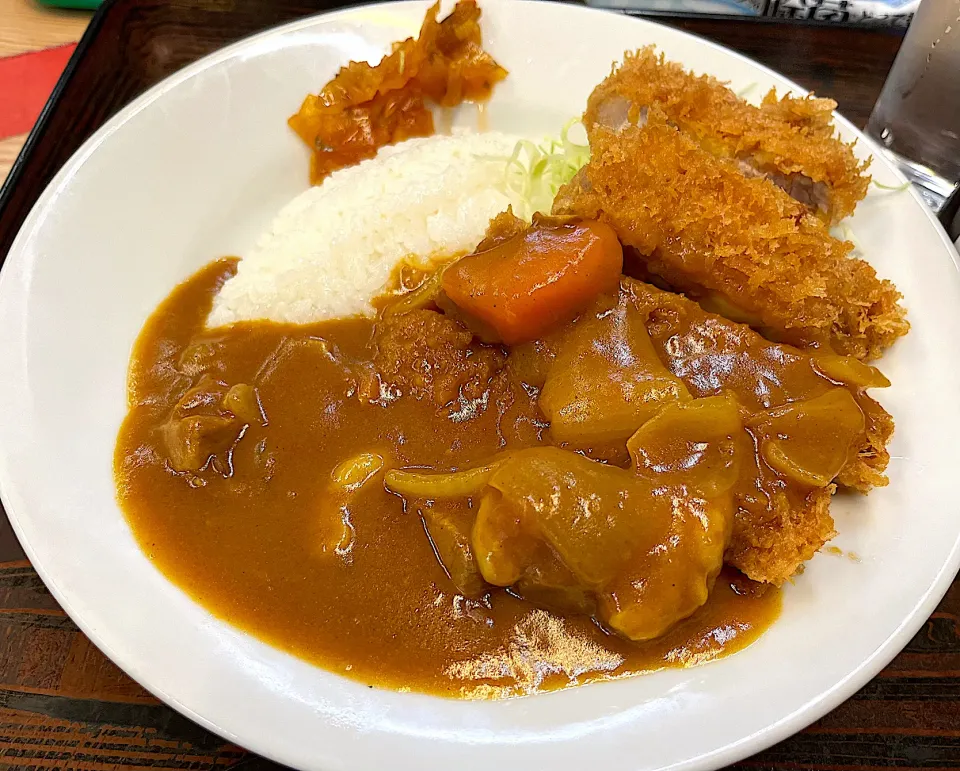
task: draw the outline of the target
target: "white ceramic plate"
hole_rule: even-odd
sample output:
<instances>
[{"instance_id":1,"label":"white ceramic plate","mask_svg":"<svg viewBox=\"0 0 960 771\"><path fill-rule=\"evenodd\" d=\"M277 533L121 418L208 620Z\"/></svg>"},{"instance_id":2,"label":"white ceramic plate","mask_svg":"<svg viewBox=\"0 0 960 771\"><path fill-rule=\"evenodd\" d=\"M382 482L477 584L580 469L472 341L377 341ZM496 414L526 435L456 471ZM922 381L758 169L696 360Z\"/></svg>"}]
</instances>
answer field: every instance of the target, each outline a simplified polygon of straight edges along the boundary
<instances>
[{"instance_id":1,"label":"white ceramic plate","mask_svg":"<svg viewBox=\"0 0 960 771\"><path fill-rule=\"evenodd\" d=\"M252 37L190 66L146 93L99 130L61 171L37 203L12 248L0 279L0 483L5 507L34 565L67 612L109 657L167 703L225 737L287 764L308 769L478 769L713 769L751 754L805 726L863 685L906 643L932 611L958 567L960 526L956 501L955 441L960 432L959 279L951 244L914 194L872 192L850 224L870 261L903 290L914 331L881 362L895 386L879 396L898 421L888 487L865 497L839 496L834 505L841 549L857 552L861 562L821 554L785 593L783 616L754 647L717 663L507 702L469 703L367 688L294 659L214 619L166 580L139 551L115 501L111 462L117 429L125 412L125 376L132 343L146 317L178 281L215 256L244 252L281 203L306 187L307 153L283 121L348 59L378 59L390 42L417 32L425 2L357 8L309 19ZM743 86L791 88L784 78L714 44L650 23L571 6L514 0L483 0L487 47L512 73L497 89L489 114L490 128L531 134L552 133L583 108L586 96L624 50L655 42L673 59ZM895 185L903 179L878 156L871 170L880 182ZM840 132L867 153L863 138L841 118Z\"/></svg>"}]
</instances>

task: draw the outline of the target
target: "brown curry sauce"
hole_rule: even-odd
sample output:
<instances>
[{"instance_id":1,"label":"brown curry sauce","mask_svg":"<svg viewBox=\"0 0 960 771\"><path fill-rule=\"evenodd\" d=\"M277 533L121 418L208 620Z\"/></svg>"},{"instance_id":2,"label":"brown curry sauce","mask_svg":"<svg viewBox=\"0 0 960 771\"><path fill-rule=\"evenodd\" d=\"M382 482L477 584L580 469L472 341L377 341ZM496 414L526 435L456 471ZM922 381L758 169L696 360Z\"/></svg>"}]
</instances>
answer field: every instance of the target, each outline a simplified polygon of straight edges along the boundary
<instances>
[{"instance_id":1,"label":"brown curry sauce","mask_svg":"<svg viewBox=\"0 0 960 771\"><path fill-rule=\"evenodd\" d=\"M164 574L215 615L294 655L371 685L471 698L518 695L675 666L693 665L740 650L756 638L779 614L780 592L725 567L706 605L658 640L637 644L607 633L588 618L542 611L498 588L479 601L461 597L433 553L419 510L377 484L366 485L340 509L329 493L330 474L343 459L365 452L380 453L390 466L469 467L504 448L549 443L534 400L498 398L481 410L468 402L442 411L431 400L395 399L387 389L376 398L357 398L373 355L374 320L355 318L298 327L257 321L210 332L202 328L217 289L236 270L234 259L212 263L176 289L147 321L134 350L129 381L130 410L119 436L115 459L120 503L142 548ZM250 416L237 440L203 473L175 472L164 452L162 428L180 400L204 375L229 384L244 383L255 386L260 416ZM349 523L350 535L340 550L329 549L331 507Z\"/></svg>"}]
</instances>

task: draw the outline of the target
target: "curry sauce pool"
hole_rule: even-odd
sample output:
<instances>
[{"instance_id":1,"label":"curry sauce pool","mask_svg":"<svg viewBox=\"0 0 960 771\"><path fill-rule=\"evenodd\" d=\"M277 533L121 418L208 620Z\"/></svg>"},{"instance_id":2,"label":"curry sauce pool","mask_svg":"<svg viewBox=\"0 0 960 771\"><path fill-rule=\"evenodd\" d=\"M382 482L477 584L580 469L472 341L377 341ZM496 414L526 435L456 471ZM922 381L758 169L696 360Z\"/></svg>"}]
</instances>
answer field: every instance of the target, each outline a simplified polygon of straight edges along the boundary
<instances>
[{"instance_id":1,"label":"curry sauce pool","mask_svg":"<svg viewBox=\"0 0 960 771\"><path fill-rule=\"evenodd\" d=\"M299 327L259 321L206 332L203 326L216 290L236 270L233 260L213 263L175 290L146 323L134 351L129 382L130 411L119 436L115 459L120 503L141 546L162 572L212 613L285 651L367 684L462 697L508 696L702 662L743 649L777 617L781 593L725 568L705 606L657 640L637 645L603 631L587 617L550 613L497 589L479 601L463 598L437 560L419 512L425 508L408 504L379 485L368 485L342 506L353 533L338 553L330 544L330 475L344 458L377 451L398 467L407 459L443 467L470 466L498 452L502 435L512 447L547 442L533 401L496 405L465 420L438 413L433 403L410 399L370 401L348 396L353 388L364 388L373 356L374 319L346 319ZM230 440L202 473L174 472L165 453L164 430L182 397L205 382L208 394L224 383L254 387L256 414L248 414L240 441Z\"/></svg>"}]
</instances>

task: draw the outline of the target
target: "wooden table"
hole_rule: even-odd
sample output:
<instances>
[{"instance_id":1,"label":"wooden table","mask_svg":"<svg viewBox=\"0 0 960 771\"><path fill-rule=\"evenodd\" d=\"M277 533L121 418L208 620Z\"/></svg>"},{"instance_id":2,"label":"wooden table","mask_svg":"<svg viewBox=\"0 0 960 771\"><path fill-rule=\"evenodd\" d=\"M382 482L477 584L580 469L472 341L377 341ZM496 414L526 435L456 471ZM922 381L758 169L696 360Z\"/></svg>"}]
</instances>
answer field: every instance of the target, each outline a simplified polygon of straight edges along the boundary
<instances>
[{"instance_id":1,"label":"wooden table","mask_svg":"<svg viewBox=\"0 0 960 771\"><path fill-rule=\"evenodd\" d=\"M91 17L90 12L54 9L37 4L34 0L0 0L0 58L29 55L55 47L77 42L84 31ZM0 185L5 178L26 138L26 133L19 132L11 136L0 135Z\"/></svg>"},{"instance_id":2,"label":"wooden table","mask_svg":"<svg viewBox=\"0 0 960 771\"><path fill-rule=\"evenodd\" d=\"M55 603L23 554L4 517L0 519L0 768L115 769L271 769L277 767L213 736L158 702L104 658ZM735 767L760 771L815 770L819 771L960 770L960 583L955 583L939 608L917 636L883 673L842 706L797 736ZM861 126L865 122L901 39L889 32L711 20L669 20L671 24L723 42L838 100L841 111ZM318 8L319 0L233 0L229 3L197 3L192 0L170 0L165 4L146 3L166 14L162 26L167 43L180 38L191 42L182 48L166 45L164 62L141 85L145 85L247 31ZM27 0L0 0L0 9L23 3Z\"/></svg>"}]
</instances>

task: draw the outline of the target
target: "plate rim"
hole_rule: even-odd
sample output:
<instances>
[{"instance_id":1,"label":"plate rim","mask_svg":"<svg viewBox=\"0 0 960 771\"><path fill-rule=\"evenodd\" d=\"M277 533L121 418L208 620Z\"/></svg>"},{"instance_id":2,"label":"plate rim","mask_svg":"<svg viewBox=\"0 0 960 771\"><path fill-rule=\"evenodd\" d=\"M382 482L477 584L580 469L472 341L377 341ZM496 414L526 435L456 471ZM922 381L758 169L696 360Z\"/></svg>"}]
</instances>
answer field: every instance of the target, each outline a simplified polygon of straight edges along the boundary
<instances>
[{"instance_id":1,"label":"plate rim","mask_svg":"<svg viewBox=\"0 0 960 771\"><path fill-rule=\"evenodd\" d=\"M663 771L712 771L758 753L798 732L844 702L867 683L895 657L926 622L960 570L960 534L948 556L925 593L917 598L912 610L873 652L838 682L778 720L749 735L704 754L663 767ZM231 58L259 40L313 26L316 22L364 11L401 7L420 8L428 6L429 0L388 1L368 4L359 2L316 13L258 31L198 59L153 85L108 119L76 151L54 175L31 208L15 236L0 268L0 287L11 280L6 258L18 251L29 238L38 217L58 188L71 179L98 147L118 129L166 93L196 75ZM105 644L97 631L72 609L71 602L46 566L35 561L35 550L23 531L17 506L9 503L11 482L4 459L0 456L0 498L13 529L35 571L73 622L105 655L135 681L168 706L209 731L259 755L281 763L291 763L291 757L257 736L243 737L201 715L162 688L140 678L141 669L135 654L126 655ZM619 21L641 27L664 29L746 63L802 94L808 91L784 75L728 47L698 35L644 18L582 5L548 3L572 14L608 14ZM951 260L955 274L960 275L960 257L938 219L911 185L908 191L914 203L922 209ZM833 120L851 132L885 168L892 170L901 182L908 181L898 169L886 159L877 143L835 110ZM541 8L548 7L542 0L485 0L493 5L518 4ZM12 171L22 165L38 122ZM42 117L54 107L54 99L67 70L44 109ZM102 8L95 18L116 2L110 2Z\"/></svg>"}]
</instances>

